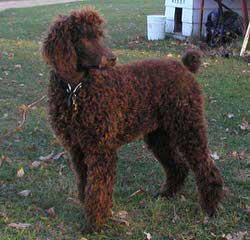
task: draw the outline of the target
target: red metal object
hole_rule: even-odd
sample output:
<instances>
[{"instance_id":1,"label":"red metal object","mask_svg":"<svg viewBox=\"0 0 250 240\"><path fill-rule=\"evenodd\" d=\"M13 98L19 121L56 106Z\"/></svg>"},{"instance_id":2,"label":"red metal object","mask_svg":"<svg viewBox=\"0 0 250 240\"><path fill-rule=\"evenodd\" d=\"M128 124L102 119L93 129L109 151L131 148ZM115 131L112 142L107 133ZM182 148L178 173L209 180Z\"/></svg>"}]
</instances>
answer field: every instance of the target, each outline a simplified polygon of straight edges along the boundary
<instances>
[{"instance_id":1,"label":"red metal object","mask_svg":"<svg viewBox=\"0 0 250 240\"><path fill-rule=\"evenodd\" d=\"M247 0L241 0L242 10L243 16L243 20L244 32L245 34L249 23L248 9Z\"/></svg>"},{"instance_id":2,"label":"red metal object","mask_svg":"<svg viewBox=\"0 0 250 240\"><path fill-rule=\"evenodd\" d=\"M201 2L200 9L199 24L199 35L200 39L202 35L202 30L203 20L204 6L204 1L206 0L202 0Z\"/></svg>"}]
</instances>

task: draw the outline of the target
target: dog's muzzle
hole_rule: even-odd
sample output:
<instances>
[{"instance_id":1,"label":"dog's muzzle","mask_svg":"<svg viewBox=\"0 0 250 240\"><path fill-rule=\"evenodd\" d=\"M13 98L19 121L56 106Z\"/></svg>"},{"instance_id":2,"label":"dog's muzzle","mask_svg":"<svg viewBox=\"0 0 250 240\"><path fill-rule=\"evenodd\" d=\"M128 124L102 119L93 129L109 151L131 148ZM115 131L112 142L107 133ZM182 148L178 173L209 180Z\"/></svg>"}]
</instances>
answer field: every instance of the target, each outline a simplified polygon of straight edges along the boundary
<instances>
[{"instance_id":1,"label":"dog's muzzle","mask_svg":"<svg viewBox=\"0 0 250 240\"><path fill-rule=\"evenodd\" d=\"M106 56L102 56L100 66L100 68L106 67L110 67L115 66L118 60L118 58L114 55L107 57Z\"/></svg>"}]
</instances>

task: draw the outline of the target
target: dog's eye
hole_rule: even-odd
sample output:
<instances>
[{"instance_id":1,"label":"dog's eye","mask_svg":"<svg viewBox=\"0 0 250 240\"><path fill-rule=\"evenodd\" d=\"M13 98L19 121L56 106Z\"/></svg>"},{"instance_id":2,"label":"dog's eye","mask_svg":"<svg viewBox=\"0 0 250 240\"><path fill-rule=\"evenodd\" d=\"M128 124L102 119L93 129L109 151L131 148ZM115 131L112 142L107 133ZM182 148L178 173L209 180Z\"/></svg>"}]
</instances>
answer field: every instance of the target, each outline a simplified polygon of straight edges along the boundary
<instances>
[{"instance_id":1,"label":"dog's eye","mask_svg":"<svg viewBox=\"0 0 250 240\"><path fill-rule=\"evenodd\" d=\"M102 36L103 38L105 34L104 33L102 30L100 30L97 32L97 36L101 38Z\"/></svg>"},{"instance_id":2,"label":"dog's eye","mask_svg":"<svg viewBox=\"0 0 250 240\"><path fill-rule=\"evenodd\" d=\"M97 37L96 33L91 32L88 34L88 38L92 40L96 38L97 38Z\"/></svg>"}]
</instances>

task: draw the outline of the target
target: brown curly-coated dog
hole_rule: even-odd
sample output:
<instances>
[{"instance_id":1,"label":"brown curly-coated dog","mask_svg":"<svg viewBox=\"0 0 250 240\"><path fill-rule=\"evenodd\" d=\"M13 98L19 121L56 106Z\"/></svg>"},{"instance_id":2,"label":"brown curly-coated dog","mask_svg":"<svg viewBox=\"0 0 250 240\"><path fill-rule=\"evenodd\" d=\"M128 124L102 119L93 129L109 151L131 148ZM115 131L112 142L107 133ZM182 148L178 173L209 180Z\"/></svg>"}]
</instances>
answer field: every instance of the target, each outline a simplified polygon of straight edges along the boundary
<instances>
[{"instance_id":1,"label":"brown curly-coated dog","mask_svg":"<svg viewBox=\"0 0 250 240\"><path fill-rule=\"evenodd\" d=\"M52 127L65 148L71 155L71 161L77 176L77 181L81 200L84 205L86 224L85 232L97 231L101 229L111 215L113 203L112 198L118 157L116 151L120 146L132 141L140 136L144 136L147 144L164 168L167 179L160 191L161 196L170 197L176 194L183 184L190 168L194 173L198 188L201 206L209 216L213 216L222 197L222 180L219 172L209 155L206 132L206 123L204 117L203 97L201 89L194 76L200 65L200 54L195 51L189 51L183 58L182 63L170 58L149 59L124 65L116 65L116 56L108 49L104 45L102 41L104 34L102 27L103 19L93 8L88 7L74 12L67 16L61 14L53 23L43 44L43 56L51 69L49 89L49 110Z\"/></svg>"}]
</instances>

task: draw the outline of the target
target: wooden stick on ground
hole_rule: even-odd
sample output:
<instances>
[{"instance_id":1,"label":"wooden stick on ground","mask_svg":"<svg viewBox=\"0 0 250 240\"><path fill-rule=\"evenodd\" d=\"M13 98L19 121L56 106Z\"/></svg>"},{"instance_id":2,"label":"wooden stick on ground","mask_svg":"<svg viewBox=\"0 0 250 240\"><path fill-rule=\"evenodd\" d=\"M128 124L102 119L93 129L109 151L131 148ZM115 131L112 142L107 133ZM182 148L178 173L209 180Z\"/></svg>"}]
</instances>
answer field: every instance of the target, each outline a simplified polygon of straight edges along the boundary
<instances>
[{"instance_id":1,"label":"wooden stick on ground","mask_svg":"<svg viewBox=\"0 0 250 240\"><path fill-rule=\"evenodd\" d=\"M240 56L243 56L245 52L249 41L250 27L250 22L249 22L248 26L244 39L240 54Z\"/></svg>"},{"instance_id":2,"label":"wooden stick on ground","mask_svg":"<svg viewBox=\"0 0 250 240\"><path fill-rule=\"evenodd\" d=\"M43 96L39 99L35 101L30 104L26 105L22 105L20 109L21 109L22 115L22 119L18 124L17 128L13 130L8 131L4 136L0 137L0 141L4 139L2 138L9 136L18 131L22 131L20 130L22 129L26 119L27 111L36 105L44 100L47 96L45 95Z\"/></svg>"},{"instance_id":3,"label":"wooden stick on ground","mask_svg":"<svg viewBox=\"0 0 250 240\"><path fill-rule=\"evenodd\" d=\"M17 129L18 130L20 131L22 128L26 119L26 117L27 111L42 101L46 98L46 95L43 96L39 99L32 103L28 105L22 105L20 109L21 109L22 113L22 118L21 122L19 122Z\"/></svg>"}]
</instances>

